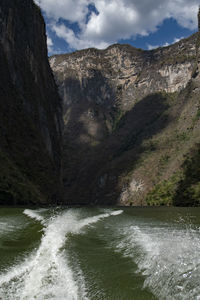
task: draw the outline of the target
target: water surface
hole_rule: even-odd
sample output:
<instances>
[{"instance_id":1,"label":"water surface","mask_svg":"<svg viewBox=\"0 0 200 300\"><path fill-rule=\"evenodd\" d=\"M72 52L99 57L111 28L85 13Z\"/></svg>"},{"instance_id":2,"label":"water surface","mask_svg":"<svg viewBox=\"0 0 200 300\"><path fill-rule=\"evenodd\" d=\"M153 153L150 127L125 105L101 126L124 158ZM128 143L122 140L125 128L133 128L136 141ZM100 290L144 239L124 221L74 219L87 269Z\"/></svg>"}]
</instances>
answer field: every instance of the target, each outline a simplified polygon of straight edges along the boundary
<instances>
[{"instance_id":1,"label":"water surface","mask_svg":"<svg viewBox=\"0 0 200 300\"><path fill-rule=\"evenodd\" d=\"M64 300L86 299L97 300L146 300L155 299L184 300L193 299L200 300L200 208L166 208L64 208L48 209L0 208L0 300L43 300L47 299Z\"/></svg>"}]
</instances>

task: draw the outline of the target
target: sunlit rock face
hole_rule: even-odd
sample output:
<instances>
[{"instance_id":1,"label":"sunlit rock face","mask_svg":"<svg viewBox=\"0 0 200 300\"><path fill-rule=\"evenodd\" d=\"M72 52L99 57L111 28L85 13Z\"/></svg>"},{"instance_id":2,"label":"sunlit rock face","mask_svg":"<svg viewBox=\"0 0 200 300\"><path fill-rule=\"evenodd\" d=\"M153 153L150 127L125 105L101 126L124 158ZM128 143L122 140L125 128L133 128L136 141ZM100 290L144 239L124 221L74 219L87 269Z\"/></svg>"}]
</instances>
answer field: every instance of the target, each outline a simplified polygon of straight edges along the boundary
<instances>
[{"instance_id":1,"label":"sunlit rock face","mask_svg":"<svg viewBox=\"0 0 200 300\"><path fill-rule=\"evenodd\" d=\"M173 92L179 91L186 86L191 76L195 60L196 52L195 46L196 38L196 34L187 39L183 40L171 46L149 51L145 51L134 48L128 45L122 45L118 44L111 46L105 50L87 49L70 54L60 55L56 55L50 58L50 63L59 86L60 93L67 109L71 103L83 101L88 102L94 102L100 105L105 105L105 103L113 105L113 101L125 111L131 109L135 102L148 94L160 91ZM77 84L80 88L77 92Z\"/></svg>"},{"instance_id":2,"label":"sunlit rock face","mask_svg":"<svg viewBox=\"0 0 200 300\"><path fill-rule=\"evenodd\" d=\"M44 21L39 8L34 4L32 0L20 0L16 1L10 0L1 0L0 7L0 119L0 163L1 167L0 182L0 203L6 204L21 203L19 204L32 203L55 203L60 200L61 190L61 155L62 113L61 100L58 94L56 85L48 62L47 51L45 27Z\"/></svg>"},{"instance_id":3,"label":"sunlit rock face","mask_svg":"<svg viewBox=\"0 0 200 300\"><path fill-rule=\"evenodd\" d=\"M113 203L120 202L126 205L132 195L140 195L134 198L141 198L153 185L153 181L157 182L157 175L150 178L145 171L147 167L147 161L143 171L134 166L143 154L143 145L164 130L172 120L179 117L180 109L177 105L185 103L179 96L175 101L169 100L182 94L193 76L196 63L196 49L197 33L190 37L170 46L149 51L137 49L129 45L113 45L104 50L88 49L79 51L69 54L55 55L50 58L50 64L54 74L64 106L64 175L65 197L69 202L86 203ZM142 182L142 189L131 188L131 182L135 182L135 187Z\"/></svg>"}]
</instances>

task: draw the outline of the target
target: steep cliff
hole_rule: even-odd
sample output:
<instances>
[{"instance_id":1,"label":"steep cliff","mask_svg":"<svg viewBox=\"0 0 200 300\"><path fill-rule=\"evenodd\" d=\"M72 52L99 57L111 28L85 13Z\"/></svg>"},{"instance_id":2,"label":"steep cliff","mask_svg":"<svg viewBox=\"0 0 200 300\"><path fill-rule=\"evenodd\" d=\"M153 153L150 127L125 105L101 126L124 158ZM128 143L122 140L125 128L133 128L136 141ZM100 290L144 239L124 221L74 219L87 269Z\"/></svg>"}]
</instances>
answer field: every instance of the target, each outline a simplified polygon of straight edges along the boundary
<instances>
[{"instance_id":1,"label":"steep cliff","mask_svg":"<svg viewBox=\"0 0 200 300\"><path fill-rule=\"evenodd\" d=\"M175 202L174 198L178 184L184 178L183 164L190 150L200 141L199 101L198 56L197 52L199 37L198 33L171 46L149 51L134 48L128 45L115 44L105 50L89 49L78 51L74 53L54 56L50 57L50 64L54 72L61 96L64 102L64 173L65 201L72 203L98 203L131 205L160 204L170 205Z\"/></svg>"},{"instance_id":2,"label":"steep cliff","mask_svg":"<svg viewBox=\"0 0 200 300\"><path fill-rule=\"evenodd\" d=\"M197 35L194 35L189 38L181 41L171 46L149 51L144 51L128 45L115 44L105 50L89 49L78 51L71 54L57 55L50 57L50 63L60 87L60 92L67 108L73 102L79 103L84 100L86 102L94 102L100 106L106 103L113 107L114 104L119 107L124 111L130 110L136 101L155 91L163 91L171 93L179 91L185 87L190 79L194 64L196 60L196 51L195 46Z\"/></svg>"},{"instance_id":3,"label":"steep cliff","mask_svg":"<svg viewBox=\"0 0 200 300\"><path fill-rule=\"evenodd\" d=\"M0 203L6 204L45 203L55 203L61 199L61 148L62 112L61 103L49 64L47 54L45 26L40 10L31 0L1 0L0 7L0 119Z\"/></svg>"},{"instance_id":4,"label":"steep cliff","mask_svg":"<svg viewBox=\"0 0 200 300\"><path fill-rule=\"evenodd\" d=\"M54 73L64 105L64 178L65 200L71 203L97 203L133 205L158 204L169 205L173 204L180 205L183 197L185 183L188 173L186 166L192 167L188 161L198 161L198 150L200 122L200 89L199 54L200 36L199 32L170 46L149 51L137 49L129 45L113 45L104 50L88 49L79 51L69 54L55 55L50 58L50 64ZM200 204L200 200L189 197L188 203L183 201L182 205ZM192 153L196 153L197 158L191 158ZM193 181L198 182L200 175ZM196 194L199 187L195 188Z\"/></svg>"}]
</instances>

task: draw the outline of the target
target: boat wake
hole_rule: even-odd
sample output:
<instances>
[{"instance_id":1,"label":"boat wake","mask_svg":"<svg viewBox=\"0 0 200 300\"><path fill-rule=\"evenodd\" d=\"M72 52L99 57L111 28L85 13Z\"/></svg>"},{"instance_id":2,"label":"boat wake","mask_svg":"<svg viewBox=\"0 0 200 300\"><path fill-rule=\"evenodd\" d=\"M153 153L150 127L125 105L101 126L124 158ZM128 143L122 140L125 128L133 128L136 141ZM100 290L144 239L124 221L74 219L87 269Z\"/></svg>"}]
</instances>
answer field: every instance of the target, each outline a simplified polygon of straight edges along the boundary
<instances>
[{"instance_id":1,"label":"boat wake","mask_svg":"<svg viewBox=\"0 0 200 300\"><path fill-rule=\"evenodd\" d=\"M42 223L44 226L43 230L44 232L39 248L21 264L13 267L9 270L0 275L0 299L7 300L30 300L34 299L41 300L47 299L62 300L88 299L83 275L81 271L76 269L76 275L70 266L69 255L64 247L68 241L68 235L81 233L81 230L85 227L95 223L105 218L120 214L124 211L113 211L90 217L81 219L79 213L71 210L55 216L46 221L38 211L25 209L24 213L31 218Z\"/></svg>"},{"instance_id":2,"label":"boat wake","mask_svg":"<svg viewBox=\"0 0 200 300\"><path fill-rule=\"evenodd\" d=\"M132 226L122 231L124 237L116 247L123 255L131 257L138 266L138 272L141 272L145 276L144 287L148 287L159 299L172 300L170 299L184 300L193 299L200 300L200 288L199 283L200 275L200 234L199 230L188 228L184 230L175 230L170 228L155 228L144 226Z\"/></svg>"}]
</instances>

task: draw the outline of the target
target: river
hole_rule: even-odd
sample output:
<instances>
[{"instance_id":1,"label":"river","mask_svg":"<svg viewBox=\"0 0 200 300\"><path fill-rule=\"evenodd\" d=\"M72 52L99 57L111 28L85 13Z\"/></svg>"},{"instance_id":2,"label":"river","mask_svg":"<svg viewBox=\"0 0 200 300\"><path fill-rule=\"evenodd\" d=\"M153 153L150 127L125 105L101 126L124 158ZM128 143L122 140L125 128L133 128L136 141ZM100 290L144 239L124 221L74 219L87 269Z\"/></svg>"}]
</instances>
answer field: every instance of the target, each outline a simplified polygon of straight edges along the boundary
<instances>
[{"instance_id":1,"label":"river","mask_svg":"<svg viewBox=\"0 0 200 300\"><path fill-rule=\"evenodd\" d=\"M200 300L200 208L169 208L165 207L155 208L58 208L39 209L23 208L2 208L0 210L0 300L43 300L47 299L58 300L149 300L154 299L179 300Z\"/></svg>"}]
</instances>

